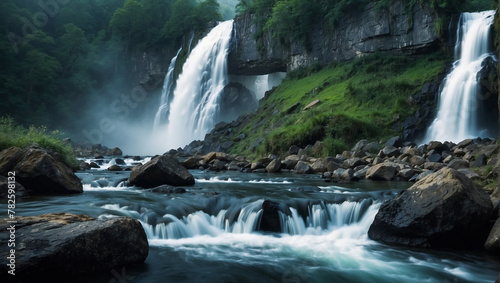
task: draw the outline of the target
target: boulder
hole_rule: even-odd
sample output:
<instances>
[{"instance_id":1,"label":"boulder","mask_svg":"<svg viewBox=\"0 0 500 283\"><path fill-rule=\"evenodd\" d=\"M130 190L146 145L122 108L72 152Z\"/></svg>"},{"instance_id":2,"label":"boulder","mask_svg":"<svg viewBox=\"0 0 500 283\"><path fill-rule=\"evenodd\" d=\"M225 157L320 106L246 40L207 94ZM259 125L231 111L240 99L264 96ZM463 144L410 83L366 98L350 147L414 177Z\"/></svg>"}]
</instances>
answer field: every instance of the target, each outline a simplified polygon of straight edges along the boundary
<instances>
[{"instance_id":1,"label":"boulder","mask_svg":"<svg viewBox=\"0 0 500 283\"><path fill-rule=\"evenodd\" d=\"M399 136L396 136L391 138L386 142L386 146L394 147L399 148L397 147L402 147L404 142Z\"/></svg>"},{"instance_id":2,"label":"boulder","mask_svg":"<svg viewBox=\"0 0 500 283\"><path fill-rule=\"evenodd\" d=\"M367 179L376 180L391 181L395 177L399 170L399 165L396 164L391 162L386 162L379 164L375 165L368 169L366 173L366 177Z\"/></svg>"},{"instance_id":3,"label":"boulder","mask_svg":"<svg viewBox=\"0 0 500 283\"><path fill-rule=\"evenodd\" d=\"M314 171L311 167L311 166L304 162L303 161L299 161L295 167L294 169L295 173L300 174L309 174L314 172Z\"/></svg>"},{"instance_id":4,"label":"boulder","mask_svg":"<svg viewBox=\"0 0 500 283\"><path fill-rule=\"evenodd\" d=\"M184 166L174 157L170 155L161 155L152 159L144 165L134 167L129 179L129 184L145 188L151 188L166 184L176 186L189 186L195 184L194 178Z\"/></svg>"},{"instance_id":5,"label":"boulder","mask_svg":"<svg viewBox=\"0 0 500 283\"><path fill-rule=\"evenodd\" d=\"M489 251L497 253L497 254L500 253L500 218L498 219L497 219L493 227L490 232L488 237L484 245L485 249Z\"/></svg>"},{"instance_id":6,"label":"boulder","mask_svg":"<svg viewBox=\"0 0 500 283\"><path fill-rule=\"evenodd\" d=\"M108 153L109 155L114 156L122 156L123 154L121 149L117 147L110 149Z\"/></svg>"},{"instance_id":7,"label":"boulder","mask_svg":"<svg viewBox=\"0 0 500 283\"><path fill-rule=\"evenodd\" d=\"M28 197L29 195L25 188L19 183L15 181L13 182L9 182L8 178L4 176L0 176L0 199L5 199L9 198L9 195L12 195L12 191L15 196L15 198L19 198Z\"/></svg>"},{"instance_id":8,"label":"boulder","mask_svg":"<svg viewBox=\"0 0 500 283\"><path fill-rule=\"evenodd\" d=\"M17 148L10 148L0 152L0 175L7 176L7 172L15 172L15 179L33 194L70 194L83 192L82 184L80 180L73 172L71 168L62 161L60 155L56 153L48 151L38 146L32 146L24 150Z\"/></svg>"},{"instance_id":9,"label":"boulder","mask_svg":"<svg viewBox=\"0 0 500 283\"><path fill-rule=\"evenodd\" d=\"M266 171L269 173L276 173L280 171L281 167L281 159L279 158L275 158L277 159L273 159L266 167Z\"/></svg>"},{"instance_id":10,"label":"boulder","mask_svg":"<svg viewBox=\"0 0 500 283\"><path fill-rule=\"evenodd\" d=\"M267 200L265 200L262 205L263 212L262 213L259 229L260 231L273 232L277 232L275 233L281 232L281 227L279 211L280 212L279 203Z\"/></svg>"},{"instance_id":11,"label":"boulder","mask_svg":"<svg viewBox=\"0 0 500 283\"><path fill-rule=\"evenodd\" d=\"M469 168L469 162L465 160L459 159L455 159L451 161L450 161L448 165L448 167L456 170L464 168Z\"/></svg>"},{"instance_id":12,"label":"boulder","mask_svg":"<svg viewBox=\"0 0 500 283\"><path fill-rule=\"evenodd\" d=\"M95 220L88 216L63 213L55 213L36 216L22 217L16 217L16 224L15 271L16 281L33 282L37 281L48 282L62 281L69 282L79 277L102 271L108 272L115 268L121 268L126 265L141 263L147 258L149 246L146 235L139 221L128 217L118 217L105 220ZM7 219L0 219L0 240L6 244L10 236L9 228L13 224L7 223ZM1 264L0 281L7 282L5 276L11 276L7 272L9 268L7 264ZM1 257L5 259L11 253L7 245L1 245L0 252Z\"/></svg>"},{"instance_id":13,"label":"boulder","mask_svg":"<svg viewBox=\"0 0 500 283\"><path fill-rule=\"evenodd\" d=\"M342 167L346 169L349 168L354 168L358 166L365 165L369 164L368 163L367 161L361 158L354 157L356 158L351 158L344 161L342 165Z\"/></svg>"},{"instance_id":14,"label":"boulder","mask_svg":"<svg viewBox=\"0 0 500 283\"><path fill-rule=\"evenodd\" d=\"M437 248L464 248L479 247L484 244L489 228L489 218L493 210L493 205L487 193L476 184L464 175L453 169L444 168L439 171L429 175L416 183L410 188L402 192L394 199L384 203L381 207L368 231L368 235L371 239L389 244L393 244Z\"/></svg>"},{"instance_id":15,"label":"boulder","mask_svg":"<svg viewBox=\"0 0 500 283\"><path fill-rule=\"evenodd\" d=\"M324 159L320 158L319 157L311 166L311 167L315 172L319 173L323 173L327 171L327 165L326 167Z\"/></svg>"},{"instance_id":16,"label":"boulder","mask_svg":"<svg viewBox=\"0 0 500 283\"><path fill-rule=\"evenodd\" d=\"M187 169L195 169L199 167L200 165L200 161L203 160L203 157L196 156L190 157L181 163Z\"/></svg>"},{"instance_id":17,"label":"boulder","mask_svg":"<svg viewBox=\"0 0 500 283\"><path fill-rule=\"evenodd\" d=\"M107 170L110 171L114 171L114 172L118 171L122 171L123 170L120 166L115 164L116 165L111 165L110 168L109 166Z\"/></svg>"}]
</instances>

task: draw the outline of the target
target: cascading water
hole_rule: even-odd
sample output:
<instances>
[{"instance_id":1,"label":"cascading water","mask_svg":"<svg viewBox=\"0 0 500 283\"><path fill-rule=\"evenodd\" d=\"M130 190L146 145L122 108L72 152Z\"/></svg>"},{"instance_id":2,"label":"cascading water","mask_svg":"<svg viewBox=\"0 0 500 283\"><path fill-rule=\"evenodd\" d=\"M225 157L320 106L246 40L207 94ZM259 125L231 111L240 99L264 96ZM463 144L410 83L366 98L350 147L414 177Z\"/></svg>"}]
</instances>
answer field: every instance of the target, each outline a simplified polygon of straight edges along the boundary
<instances>
[{"instance_id":1,"label":"cascading water","mask_svg":"<svg viewBox=\"0 0 500 283\"><path fill-rule=\"evenodd\" d=\"M457 30L457 39L455 47L455 55L457 59L450 74L446 78L439 99L439 109L435 119L427 132L425 142L434 140L459 142L464 139L477 137L485 134L485 129L477 123L478 106L481 95L479 94L477 74L482 68L482 63L487 57L494 56L490 51L490 28L493 22L495 10L475 13L463 13L460 18Z\"/></svg>"},{"instance_id":2,"label":"cascading water","mask_svg":"<svg viewBox=\"0 0 500 283\"><path fill-rule=\"evenodd\" d=\"M153 130L155 131L159 130L159 127L163 125L167 122L168 115L169 113L170 95L172 91L172 87L174 84L174 71L176 63L177 58L182 49L181 47L172 59L168 68L167 73L165 77L160 100L160 106L155 116Z\"/></svg>"},{"instance_id":3,"label":"cascading water","mask_svg":"<svg viewBox=\"0 0 500 283\"><path fill-rule=\"evenodd\" d=\"M166 214L162 216L159 223L149 224L147 218L142 222L149 239L176 239L206 235L211 236L217 236L224 233L232 233L237 234L258 232L263 212L262 207L263 199L246 204L233 203L236 207L243 206L237 209L222 209L213 215L202 210L199 210L179 218L171 214ZM343 228L352 232L341 237L361 237L365 235L381 203L375 203L370 199L363 199L358 202L348 201L338 204L320 203L297 208L289 206L290 213L279 212L280 224L282 233L292 235L322 235ZM305 210L307 215L299 215L299 209ZM359 225L356 229L346 228L352 225ZM152 223L159 222L156 218Z\"/></svg>"},{"instance_id":4,"label":"cascading water","mask_svg":"<svg viewBox=\"0 0 500 283\"><path fill-rule=\"evenodd\" d=\"M166 142L168 147L173 148L183 146L196 139L202 139L207 132L213 128L216 123L220 121L218 116L220 109L220 96L223 89L227 82L227 63L226 61L229 50L232 30L233 30L233 20L221 23L210 31L211 32L197 44L190 54L184 65L173 94L168 121Z\"/></svg>"}]
</instances>

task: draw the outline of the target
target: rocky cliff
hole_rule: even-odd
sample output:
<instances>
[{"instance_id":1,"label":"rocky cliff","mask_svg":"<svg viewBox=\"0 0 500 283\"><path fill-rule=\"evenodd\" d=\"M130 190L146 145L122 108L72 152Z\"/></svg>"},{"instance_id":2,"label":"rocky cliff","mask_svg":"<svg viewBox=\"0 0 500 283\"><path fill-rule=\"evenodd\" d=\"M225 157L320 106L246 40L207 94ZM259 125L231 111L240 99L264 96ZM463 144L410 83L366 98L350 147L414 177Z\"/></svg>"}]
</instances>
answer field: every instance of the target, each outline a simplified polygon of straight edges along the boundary
<instances>
[{"instance_id":1,"label":"rocky cliff","mask_svg":"<svg viewBox=\"0 0 500 283\"><path fill-rule=\"evenodd\" d=\"M317 25L311 32L311 50L307 51L305 47L297 43L292 43L290 47L284 47L271 37L270 33L265 34L260 42L256 40L254 35L257 28L253 20L254 15L245 15L235 19L235 34L236 40L234 48L229 57L228 68L230 73L240 75L256 75L270 73L278 71L289 71L314 64L326 65L333 61L342 61L351 59L375 52L385 52L411 54L420 53L436 48L439 44L438 36L435 30L435 25L438 18L436 12L429 8L416 5L410 10L402 1L397 1L386 10L380 11L375 7L375 3L368 4L361 13L351 16L347 16L341 21L336 29L330 32L321 25Z\"/></svg>"}]
</instances>

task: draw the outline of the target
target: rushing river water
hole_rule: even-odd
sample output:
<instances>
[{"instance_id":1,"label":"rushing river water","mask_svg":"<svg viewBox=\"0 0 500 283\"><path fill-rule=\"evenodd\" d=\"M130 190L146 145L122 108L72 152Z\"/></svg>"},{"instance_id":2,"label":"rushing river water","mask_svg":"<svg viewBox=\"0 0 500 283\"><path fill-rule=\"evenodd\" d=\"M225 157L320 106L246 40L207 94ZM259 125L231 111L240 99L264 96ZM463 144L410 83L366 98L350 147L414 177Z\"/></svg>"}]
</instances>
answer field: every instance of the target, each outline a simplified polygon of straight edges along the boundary
<instances>
[{"instance_id":1,"label":"rushing river water","mask_svg":"<svg viewBox=\"0 0 500 283\"><path fill-rule=\"evenodd\" d=\"M74 282L451 282L494 282L499 274L500 261L484 253L456 251L434 251L387 246L367 239L367 231L382 202L393 197L400 191L408 187L407 183L365 181L347 184L326 183L316 175L276 174L255 174L235 172L206 172L197 170L192 171L197 183L182 194L162 194L127 186L124 182L131 172L112 173L105 170L94 170L77 173L84 185L84 193L79 195L30 198L16 206L18 215L33 215L56 212L84 214L100 219L118 216L129 216L140 220L148 236L150 247L149 255L144 264L75 279ZM277 202L284 213L280 213L281 233L268 233L256 231L262 212L261 207L264 200ZM106 160L104 168L113 163Z\"/></svg>"}]
</instances>

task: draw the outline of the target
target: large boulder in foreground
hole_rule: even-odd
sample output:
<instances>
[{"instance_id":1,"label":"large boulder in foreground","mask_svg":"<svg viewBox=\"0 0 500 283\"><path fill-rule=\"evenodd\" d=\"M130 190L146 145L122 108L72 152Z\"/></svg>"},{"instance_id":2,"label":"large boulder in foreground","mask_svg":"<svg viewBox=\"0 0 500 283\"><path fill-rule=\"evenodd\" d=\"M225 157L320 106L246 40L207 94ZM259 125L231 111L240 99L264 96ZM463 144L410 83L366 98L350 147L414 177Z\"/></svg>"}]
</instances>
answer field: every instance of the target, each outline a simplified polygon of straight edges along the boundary
<instances>
[{"instance_id":1,"label":"large boulder in foreground","mask_svg":"<svg viewBox=\"0 0 500 283\"><path fill-rule=\"evenodd\" d=\"M144 262L148 254L149 247L146 235L139 221L128 217L118 217L107 220L95 220L88 216L63 213L56 213L25 217L16 217L15 232L15 248L7 246L11 234L8 229L13 224L6 221L9 219L0 219L0 241L7 244L0 246L0 256L4 259L11 257L10 249L15 249L15 277L7 273L12 268L7 264L2 264L0 268L0 282L10 282L3 280L14 278L18 281L32 282L39 281L52 282L61 280L65 278L71 279L101 271L108 272L115 268L119 270L126 265Z\"/></svg>"},{"instance_id":2,"label":"large boulder in foreground","mask_svg":"<svg viewBox=\"0 0 500 283\"><path fill-rule=\"evenodd\" d=\"M49 151L37 146L32 146L26 149L22 149L15 147L6 149L0 152L0 175L7 176L8 172L15 172L15 180L24 186L31 194L70 194L83 192L83 187L80 179L75 175L70 167L63 162L59 154Z\"/></svg>"},{"instance_id":3,"label":"large boulder in foreground","mask_svg":"<svg viewBox=\"0 0 500 283\"><path fill-rule=\"evenodd\" d=\"M194 178L184 166L173 156L167 154L165 155L158 156L143 165L134 167L129 179L129 184L145 188L153 188L161 185L186 186L194 185Z\"/></svg>"},{"instance_id":4,"label":"large boulder in foreground","mask_svg":"<svg viewBox=\"0 0 500 283\"><path fill-rule=\"evenodd\" d=\"M464 175L453 169L444 168L439 171L429 175L416 183L410 188L402 192L394 199L384 203L381 207L368 231L368 235L371 239L389 244L405 245L422 247L443 248L447 247L460 248L480 248L484 243L489 231L489 222L493 209L492 203L487 193L476 184Z\"/></svg>"}]
</instances>

